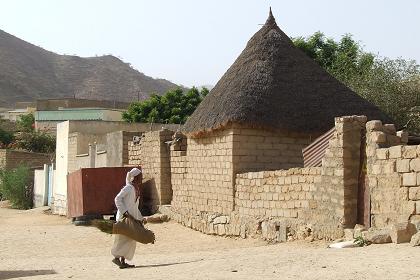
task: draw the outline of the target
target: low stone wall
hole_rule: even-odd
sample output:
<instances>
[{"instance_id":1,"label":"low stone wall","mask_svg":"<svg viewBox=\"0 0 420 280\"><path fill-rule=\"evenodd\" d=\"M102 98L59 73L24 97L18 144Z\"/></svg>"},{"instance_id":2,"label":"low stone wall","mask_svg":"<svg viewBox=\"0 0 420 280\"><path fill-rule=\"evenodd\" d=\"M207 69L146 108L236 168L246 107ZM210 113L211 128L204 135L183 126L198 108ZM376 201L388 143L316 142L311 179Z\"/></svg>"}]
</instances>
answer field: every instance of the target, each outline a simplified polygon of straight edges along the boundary
<instances>
[{"instance_id":1,"label":"low stone wall","mask_svg":"<svg viewBox=\"0 0 420 280\"><path fill-rule=\"evenodd\" d=\"M188 140L187 151L171 151L172 175L172 183L174 190L174 197L170 211L166 208L162 211L169 211L169 215L175 220L191 228L210 234L242 236L261 236L267 240L282 241L295 238L315 238L333 239L343 236L344 228L354 226L357 219L357 212L358 176L360 169L360 152L362 132L366 122L366 117L351 116L351 117L336 118L335 133L324 156L322 168L295 168L284 170L253 172L234 174L235 178L233 207L232 211L220 211L194 198L196 192L208 201L208 196L212 194L211 189L213 167L197 169L202 163L189 156L192 141ZM212 153L221 153L219 146L214 147L211 139L202 139L205 148L212 148L218 151L209 151L203 154L210 165ZM204 188L199 188L193 184L189 184L188 178L197 179ZM225 138L219 138L219 143L224 143L221 139L230 139L228 135L233 135L232 131L226 131ZM203 177L196 177L190 176L196 172ZM224 194L215 192L214 198ZM220 167L213 172L223 172ZM235 160L232 166L235 170Z\"/></svg>"},{"instance_id":2,"label":"low stone wall","mask_svg":"<svg viewBox=\"0 0 420 280\"><path fill-rule=\"evenodd\" d=\"M371 221L372 227L379 228L385 228L397 223L410 221L415 224L420 230L420 145L415 145L411 146L407 145L407 134L403 132L396 132L394 125L384 125L378 121L372 121L367 124L367 129L368 157L367 164L368 182L371 204Z\"/></svg>"},{"instance_id":3,"label":"low stone wall","mask_svg":"<svg viewBox=\"0 0 420 280\"><path fill-rule=\"evenodd\" d=\"M287 170L254 172L239 174L236 177L236 186L235 209L240 215L256 217L291 218L296 218L301 217L303 211L317 206L313 203L313 199L315 188L315 183L321 182L321 168L295 168Z\"/></svg>"},{"instance_id":4,"label":"low stone wall","mask_svg":"<svg viewBox=\"0 0 420 280\"><path fill-rule=\"evenodd\" d=\"M50 164L51 162L52 156L48 154L40 153L36 153L17 150L4 149L0 149L0 168L11 169L15 168L20 165L25 165L30 168L37 168L41 167L45 164Z\"/></svg>"}]
</instances>

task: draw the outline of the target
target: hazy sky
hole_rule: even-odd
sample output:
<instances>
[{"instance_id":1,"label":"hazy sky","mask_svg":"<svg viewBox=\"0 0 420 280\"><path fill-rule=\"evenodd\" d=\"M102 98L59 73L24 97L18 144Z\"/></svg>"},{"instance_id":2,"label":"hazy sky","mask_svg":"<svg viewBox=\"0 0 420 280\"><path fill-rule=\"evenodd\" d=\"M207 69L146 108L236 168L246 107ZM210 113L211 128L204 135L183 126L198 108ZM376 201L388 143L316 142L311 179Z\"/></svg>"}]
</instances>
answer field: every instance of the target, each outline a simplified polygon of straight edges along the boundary
<instances>
[{"instance_id":1,"label":"hazy sky","mask_svg":"<svg viewBox=\"0 0 420 280\"><path fill-rule=\"evenodd\" d=\"M48 50L61 54L88 56L112 54L132 64L135 68L149 76L167 79L175 83L187 86L209 84L214 85L229 67L244 48L247 42L266 20L270 5L278 24L286 34L293 37L310 35L317 31L321 31L329 37L339 38L346 33L352 33L355 39L362 42L366 50L393 58L401 57L420 61L420 0L353 0L349 1L327 0L286 1L252 0L213 0L209 1L193 0L118 0L0 0L0 29Z\"/></svg>"}]
</instances>

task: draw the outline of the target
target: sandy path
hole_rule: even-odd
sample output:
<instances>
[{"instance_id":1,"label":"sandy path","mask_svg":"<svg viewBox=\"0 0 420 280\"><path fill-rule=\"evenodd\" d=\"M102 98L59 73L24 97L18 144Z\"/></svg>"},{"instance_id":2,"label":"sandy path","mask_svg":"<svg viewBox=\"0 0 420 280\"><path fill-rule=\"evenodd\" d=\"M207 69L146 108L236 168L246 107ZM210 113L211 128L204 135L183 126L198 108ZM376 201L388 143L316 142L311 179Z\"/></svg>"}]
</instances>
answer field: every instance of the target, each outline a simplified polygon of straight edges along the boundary
<instances>
[{"instance_id":1,"label":"sandy path","mask_svg":"<svg viewBox=\"0 0 420 280\"><path fill-rule=\"evenodd\" d=\"M225 238L204 235L171 222L162 224L148 225L156 234L158 242L154 245L138 245L133 262L140 267L121 270L111 263L110 249L112 244L112 237L92 227L76 227L66 218L45 214L39 210L20 211L0 208L0 279L16 279L21 276L25 279L161 279L420 279L420 247L412 248L408 244L398 245L373 245L363 248L335 250L326 248L325 243L294 242L267 246L263 241L249 239L245 240Z\"/></svg>"}]
</instances>

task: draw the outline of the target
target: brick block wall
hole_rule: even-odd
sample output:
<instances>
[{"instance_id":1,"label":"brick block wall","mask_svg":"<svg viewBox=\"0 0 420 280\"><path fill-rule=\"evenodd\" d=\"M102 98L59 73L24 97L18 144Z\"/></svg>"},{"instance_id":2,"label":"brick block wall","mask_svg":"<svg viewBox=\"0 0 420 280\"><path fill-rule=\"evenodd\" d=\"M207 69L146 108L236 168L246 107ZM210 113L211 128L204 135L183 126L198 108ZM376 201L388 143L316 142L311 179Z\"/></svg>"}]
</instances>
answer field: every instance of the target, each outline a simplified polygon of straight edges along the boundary
<instances>
[{"instance_id":1,"label":"brick block wall","mask_svg":"<svg viewBox=\"0 0 420 280\"><path fill-rule=\"evenodd\" d=\"M187 140L187 150L181 149L171 151L172 184L174 193L171 216L177 221L187 226L210 234L250 236L261 234L266 239L284 240L280 233L296 234L300 226L307 226L317 238L333 239L342 236L344 228L354 226L357 216L358 175L360 167L360 148L362 132L366 122L366 117L351 116L351 117L336 118L335 133L329 144L321 168L295 168L284 170L239 173L240 170L267 168L278 166L303 165L301 149L309 140L283 136L276 137L268 133L259 131L265 136L260 137L252 130L232 129L221 131L198 138ZM229 199L232 192L234 199L232 203ZM228 176L233 176L235 180L229 181Z\"/></svg>"},{"instance_id":2,"label":"brick block wall","mask_svg":"<svg viewBox=\"0 0 420 280\"><path fill-rule=\"evenodd\" d=\"M315 187L315 183L321 181L321 167L314 167L312 168L293 168L288 170L268 171L254 172L238 174L236 178L235 210L237 210L240 215L265 218L269 217L276 218L300 218L304 210L308 210L317 205L313 203L313 198Z\"/></svg>"},{"instance_id":3,"label":"brick block wall","mask_svg":"<svg viewBox=\"0 0 420 280\"><path fill-rule=\"evenodd\" d=\"M411 221L420 227L420 145L406 145L407 141L407 134L404 132L396 132L394 126L387 124L383 125L380 121L372 121L367 123L367 168L368 184L370 189L371 211L371 222L373 227L378 228L383 228L395 223Z\"/></svg>"},{"instance_id":4,"label":"brick block wall","mask_svg":"<svg viewBox=\"0 0 420 280\"><path fill-rule=\"evenodd\" d=\"M30 168L41 167L45 164L50 164L51 162L52 156L48 154L40 153L35 153L23 151L15 150L4 149L0 149L0 168L11 169L15 168L19 165L24 164Z\"/></svg>"},{"instance_id":5,"label":"brick block wall","mask_svg":"<svg viewBox=\"0 0 420 280\"><path fill-rule=\"evenodd\" d=\"M302 149L310 144L312 136L293 133L277 133L259 129L254 129L234 128L232 132L233 134L233 153L234 173L238 173L255 171L272 170L287 169L295 167L303 167L303 160Z\"/></svg>"},{"instance_id":6,"label":"brick block wall","mask_svg":"<svg viewBox=\"0 0 420 280\"><path fill-rule=\"evenodd\" d=\"M173 185L173 190L179 194L174 197L173 205L175 207L191 209L195 211L205 211L209 212L227 214L233 211L234 197L234 179L232 157L233 136L232 129L228 129L210 134L204 137L187 139L187 150L185 156L185 177L182 185Z\"/></svg>"},{"instance_id":7,"label":"brick block wall","mask_svg":"<svg viewBox=\"0 0 420 280\"><path fill-rule=\"evenodd\" d=\"M172 139L173 132L165 129L164 130L147 132L143 134L139 143L128 142L128 161L129 165L140 166L142 167L144 184L144 193L147 206L151 212L157 211L157 205L167 204L171 204L172 195L171 176L170 172L171 168L170 163L170 147L164 143Z\"/></svg>"}]
</instances>

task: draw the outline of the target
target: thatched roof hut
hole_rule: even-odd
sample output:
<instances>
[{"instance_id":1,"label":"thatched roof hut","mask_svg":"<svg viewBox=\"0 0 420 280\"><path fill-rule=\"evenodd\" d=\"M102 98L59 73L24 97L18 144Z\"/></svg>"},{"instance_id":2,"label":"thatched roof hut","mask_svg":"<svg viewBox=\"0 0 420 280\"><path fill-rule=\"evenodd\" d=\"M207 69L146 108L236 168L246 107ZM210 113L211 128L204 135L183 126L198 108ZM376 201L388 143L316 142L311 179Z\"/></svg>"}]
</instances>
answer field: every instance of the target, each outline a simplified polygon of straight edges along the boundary
<instances>
[{"instance_id":1,"label":"thatched roof hut","mask_svg":"<svg viewBox=\"0 0 420 280\"><path fill-rule=\"evenodd\" d=\"M270 14L265 24L249 41L246 47L237 59L198 107L183 127L183 132L194 136L214 130L224 128L232 124L242 125L247 127L273 130L290 131L301 133L318 133L328 131L334 124L334 117L348 115L367 115L369 119L380 119L386 121L391 120L375 106L359 96L329 74L303 52L294 46L291 40L277 25L270 9Z\"/></svg>"}]
</instances>

